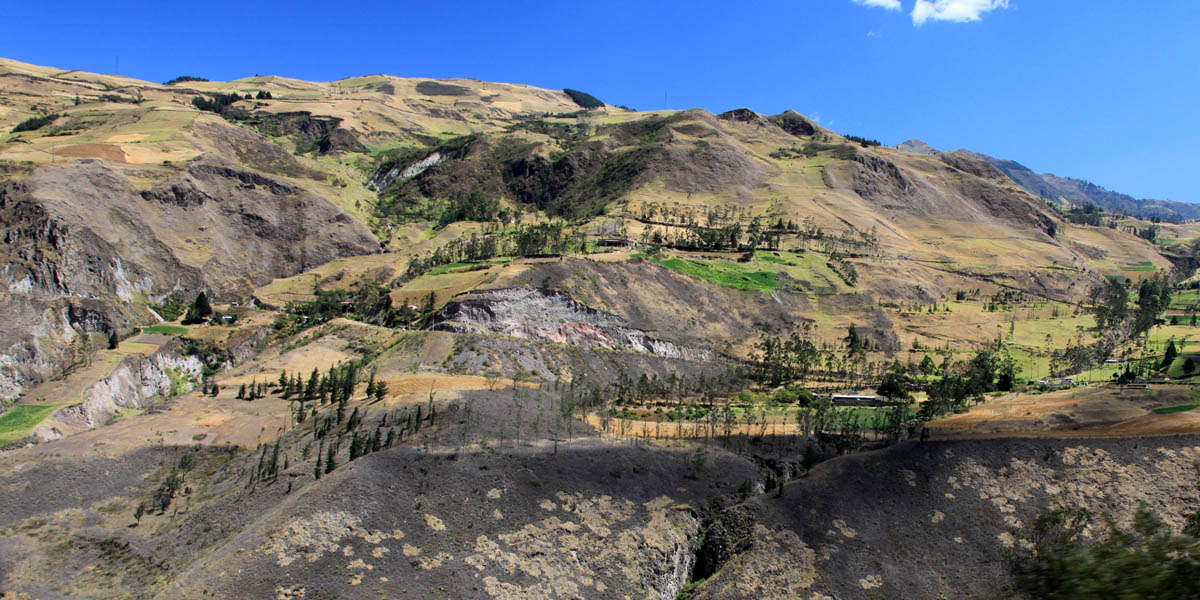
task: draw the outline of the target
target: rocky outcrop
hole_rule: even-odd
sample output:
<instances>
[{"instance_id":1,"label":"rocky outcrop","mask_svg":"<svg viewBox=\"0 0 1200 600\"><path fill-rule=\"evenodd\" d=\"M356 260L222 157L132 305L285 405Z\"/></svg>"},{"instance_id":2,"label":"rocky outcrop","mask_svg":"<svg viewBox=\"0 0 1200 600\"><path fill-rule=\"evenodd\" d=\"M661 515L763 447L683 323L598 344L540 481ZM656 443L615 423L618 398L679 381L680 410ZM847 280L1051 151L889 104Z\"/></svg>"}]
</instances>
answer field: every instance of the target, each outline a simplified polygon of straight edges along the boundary
<instances>
[{"instance_id":1,"label":"rocky outcrop","mask_svg":"<svg viewBox=\"0 0 1200 600\"><path fill-rule=\"evenodd\" d=\"M42 381L75 363L89 348L85 334L100 333L111 330L115 324L126 320L132 316L121 307L98 299L82 298L51 298L30 294L0 294L0 371L0 399L9 400L17 398L25 387Z\"/></svg>"},{"instance_id":2,"label":"rocky outcrop","mask_svg":"<svg viewBox=\"0 0 1200 600\"><path fill-rule=\"evenodd\" d=\"M123 359L110 376L94 384L85 392L83 402L66 407L55 413L53 420L63 424L77 426L89 429L104 425L122 408L145 408L152 399L190 391L201 373L202 363L194 356L180 357L171 344L148 356L132 354ZM51 425L43 425L34 430L34 435L44 440L58 439L63 434Z\"/></svg>"},{"instance_id":3,"label":"rocky outcrop","mask_svg":"<svg viewBox=\"0 0 1200 600\"><path fill-rule=\"evenodd\" d=\"M549 341L583 347L651 353L660 356L693 360L712 360L713 354L708 350L686 347L649 336L646 332L629 327L620 317L580 304L563 292L530 288L511 288L472 293L449 304L437 315L435 329L460 332L491 333L521 338Z\"/></svg>"},{"instance_id":4,"label":"rocky outcrop","mask_svg":"<svg viewBox=\"0 0 1200 600\"><path fill-rule=\"evenodd\" d=\"M789 110L771 118L777 125L789 134L799 137L806 137L814 135L818 130L814 123L805 117L793 111Z\"/></svg>"},{"instance_id":5,"label":"rocky outcrop","mask_svg":"<svg viewBox=\"0 0 1200 600\"><path fill-rule=\"evenodd\" d=\"M756 122L763 118L760 115L749 109L745 108L739 108L721 113L717 115L719 119L738 122Z\"/></svg>"}]
</instances>

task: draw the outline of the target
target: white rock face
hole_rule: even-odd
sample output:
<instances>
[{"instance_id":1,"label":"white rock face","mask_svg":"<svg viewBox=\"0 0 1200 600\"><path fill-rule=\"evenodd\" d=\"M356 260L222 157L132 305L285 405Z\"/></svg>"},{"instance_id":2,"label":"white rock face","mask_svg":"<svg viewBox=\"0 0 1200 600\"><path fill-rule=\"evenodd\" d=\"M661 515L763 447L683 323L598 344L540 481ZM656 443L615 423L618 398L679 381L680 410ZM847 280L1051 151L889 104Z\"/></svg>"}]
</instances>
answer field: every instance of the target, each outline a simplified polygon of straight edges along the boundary
<instances>
[{"instance_id":1,"label":"white rock face","mask_svg":"<svg viewBox=\"0 0 1200 600\"><path fill-rule=\"evenodd\" d=\"M549 341L582 347L641 352L667 357L703 361L712 360L713 354L708 350L681 346L672 342L650 337L647 332L625 326L623 320L618 316L583 305L565 294L529 288L512 288L480 292L448 309L449 315L438 327L451 330L469 332L489 332L514 337Z\"/></svg>"},{"instance_id":2,"label":"white rock face","mask_svg":"<svg viewBox=\"0 0 1200 600\"><path fill-rule=\"evenodd\" d=\"M406 167L396 166L371 181L376 190L382 190L386 187L393 181L397 179L405 179L417 176L443 161L444 157L438 152L435 152L424 159Z\"/></svg>"}]
</instances>

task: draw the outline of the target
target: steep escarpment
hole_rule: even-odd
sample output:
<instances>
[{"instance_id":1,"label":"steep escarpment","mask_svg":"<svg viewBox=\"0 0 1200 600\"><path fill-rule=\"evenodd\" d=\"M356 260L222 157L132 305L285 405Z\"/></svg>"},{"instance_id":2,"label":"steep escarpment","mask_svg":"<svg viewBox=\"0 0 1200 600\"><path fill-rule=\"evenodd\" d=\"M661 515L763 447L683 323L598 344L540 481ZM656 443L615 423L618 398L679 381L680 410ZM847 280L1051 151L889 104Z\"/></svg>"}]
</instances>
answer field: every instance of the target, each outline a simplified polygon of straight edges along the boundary
<instances>
[{"instance_id":1,"label":"steep escarpment","mask_svg":"<svg viewBox=\"0 0 1200 600\"><path fill-rule=\"evenodd\" d=\"M379 244L363 225L302 185L260 174L213 156L198 159L179 172L125 170L96 160L42 167L0 188L0 235L6 242L0 252L0 283L6 290L0 298L0 316L6 324L0 332L0 379L8 399L29 382L36 382L82 355L65 350L82 333L110 333L155 320L144 305L173 293L190 298L203 289L219 298L235 298L276 277L291 275L338 257L376 252ZM151 188L138 190L135 180L151 180Z\"/></svg>"}]
</instances>

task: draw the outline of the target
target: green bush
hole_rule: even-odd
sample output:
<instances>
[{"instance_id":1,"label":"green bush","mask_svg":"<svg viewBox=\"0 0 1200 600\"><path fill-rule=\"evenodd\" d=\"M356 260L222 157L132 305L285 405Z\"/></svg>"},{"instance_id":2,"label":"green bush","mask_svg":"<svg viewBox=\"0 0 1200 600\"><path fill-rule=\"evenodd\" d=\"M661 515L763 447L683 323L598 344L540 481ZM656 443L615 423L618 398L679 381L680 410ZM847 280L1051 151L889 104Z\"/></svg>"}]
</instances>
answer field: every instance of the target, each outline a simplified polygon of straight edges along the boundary
<instances>
[{"instance_id":1,"label":"green bush","mask_svg":"<svg viewBox=\"0 0 1200 600\"><path fill-rule=\"evenodd\" d=\"M1159 517L1143 505L1136 510L1131 527L1121 527L1112 518L1106 518L1094 540L1085 538L1084 531L1094 519L1084 510L1058 509L1039 517L1032 528L1021 534L1033 544L1031 548L1015 550L1010 560L1018 586L1035 598L1084 600L1121 598L1192 599L1200 597L1200 543L1195 536L1197 516L1190 517L1183 533L1176 533Z\"/></svg>"},{"instance_id":2,"label":"green bush","mask_svg":"<svg viewBox=\"0 0 1200 600\"><path fill-rule=\"evenodd\" d=\"M19 123L13 128L12 133L37 130L51 123L62 115L56 114L49 114L42 116L29 118Z\"/></svg>"}]
</instances>

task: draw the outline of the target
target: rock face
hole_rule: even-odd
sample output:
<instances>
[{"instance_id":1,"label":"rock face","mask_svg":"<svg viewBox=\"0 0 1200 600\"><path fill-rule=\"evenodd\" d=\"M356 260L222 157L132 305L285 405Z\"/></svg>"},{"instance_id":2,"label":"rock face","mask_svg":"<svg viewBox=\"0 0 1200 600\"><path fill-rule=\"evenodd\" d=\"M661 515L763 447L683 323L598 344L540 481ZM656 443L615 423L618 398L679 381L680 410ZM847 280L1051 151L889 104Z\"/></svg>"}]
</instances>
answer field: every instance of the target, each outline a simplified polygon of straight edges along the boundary
<instances>
[{"instance_id":1,"label":"rock face","mask_svg":"<svg viewBox=\"0 0 1200 600\"><path fill-rule=\"evenodd\" d=\"M714 357L709 350L684 347L668 341L652 338L646 332L629 327L620 317L578 303L565 293L531 288L511 288L474 293L462 299L449 303L438 316L436 329L461 332L487 332L521 338L549 341L582 347L644 352L666 357L694 360L709 360Z\"/></svg>"}]
</instances>

